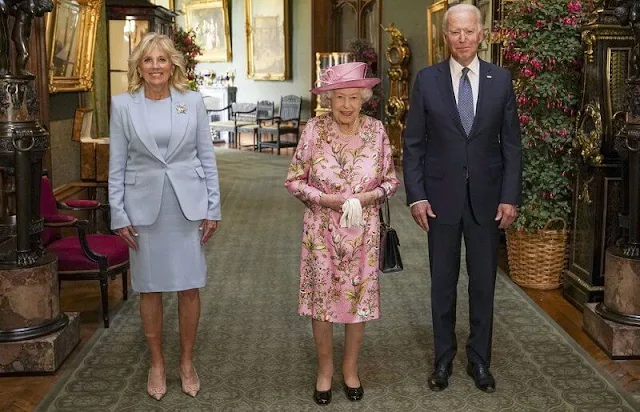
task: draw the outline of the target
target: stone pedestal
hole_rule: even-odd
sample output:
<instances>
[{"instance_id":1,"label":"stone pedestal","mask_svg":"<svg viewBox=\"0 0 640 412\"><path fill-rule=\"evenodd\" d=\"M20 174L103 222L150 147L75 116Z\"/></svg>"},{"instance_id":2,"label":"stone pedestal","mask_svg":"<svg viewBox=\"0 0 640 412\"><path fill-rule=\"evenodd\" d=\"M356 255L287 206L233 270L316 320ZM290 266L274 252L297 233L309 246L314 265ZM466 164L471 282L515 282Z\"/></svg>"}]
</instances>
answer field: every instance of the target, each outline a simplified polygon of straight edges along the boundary
<instances>
[{"instance_id":1,"label":"stone pedestal","mask_svg":"<svg viewBox=\"0 0 640 412\"><path fill-rule=\"evenodd\" d=\"M625 359L640 359L640 327L631 326L610 321L600 316L596 311L596 307L599 303L589 303L585 305L583 314L584 330L603 350L609 357L616 360Z\"/></svg>"},{"instance_id":2,"label":"stone pedestal","mask_svg":"<svg viewBox=\"0 0 640 412\"><path fill-rule=\"evenodd\" d=\"M0 267L0 374L11 373L54 373L79 341L79 321L77 313L61 313L59 301L58 287L57 256L44 252L34 266L18 267Z\"/></svg>"},{"instance_id":3,"label":"stone pedestal","mask_svg":"<svg viewBox=\"0 0 640 412\"><path fill-rule=\"evenodd\" d=\"M605 266L606 282L603 303L596 306L596 312L605 318L612 321L636 327L640 327L640 260L636 258L631 258L627 257L627 250L622 249L615 247L607 249L605 260Z\"/></svg>"},{"instance_id":4,"label":"stone pedestal","mask_svg":"<svg viewBox=\"0 0 640 412\"><path fill-rule=\"evenodd\" d=\"M58 289L57 256L46 253L36 262L36 266L0 268L0 342L14 341L33 338L55 332L65 326L66 319L62 315L60 310Z\"/></svg>"},{"instance_id":5,"label":"stone pedestal","mask_svg":"<svg viewBox=\"0 0 640 412\"><path fill-rule=\"evenodd\" d=\"M52 373L56 371L74 348L79 341L79 315L76 311L64 314L68 319L67 325L62 329L56 332L42 337L26 340L0 343L0 374L29 373Z\"/></svg>"},{"instance_id":6,"label":"stone pedestal","mask_svg":"<svg viewBox=\"0 0 640 412\"><path fill-rule=\"evenodd\" d=\"M631 359L640 358L640 260L624 257L624 251L614 247L607 251L605 259L605 282L604 301L600 303L591 303L586 305L583 313L584 327L585 332L613 359Z\"/></svg>"}]
</instances>

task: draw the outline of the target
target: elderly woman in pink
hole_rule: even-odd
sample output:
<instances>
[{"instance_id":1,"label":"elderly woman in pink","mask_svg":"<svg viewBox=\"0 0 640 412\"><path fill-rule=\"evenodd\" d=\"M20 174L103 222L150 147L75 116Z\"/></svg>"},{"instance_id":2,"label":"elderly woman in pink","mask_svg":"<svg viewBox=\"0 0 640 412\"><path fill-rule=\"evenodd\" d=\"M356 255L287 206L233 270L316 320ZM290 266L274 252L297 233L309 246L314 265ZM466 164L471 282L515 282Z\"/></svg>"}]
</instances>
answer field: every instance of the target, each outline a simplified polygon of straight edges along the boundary
<instances>
[{"instance_id":1,"label":"elderly woman in pink","mask_svg":"<svg viewBox=\"0 0 640 412\"><path fill-rule=\"evenodd\" d=\"M289 169L285 184L288 190L305 204L303 226L298 313L311 316L318 361L318 372L314 396L315 402L322 405L330 403L333 371L333 323L345 323L345 338L343 364L344 389L348 398L354 402L362 399L364 392L358 375L357 360L364 334L365 323L380 317L379 266L379 208L384 199L393 195L399 184L395 174L390 144L381 121L359 113L363 103L372 96L371 88L381 81L376 78L366 78L366 63L354 62L329 67L323 74L320 86L311 90L332 107L330 113L310 119L303 132Z\"/></svg>"}]
</instances>

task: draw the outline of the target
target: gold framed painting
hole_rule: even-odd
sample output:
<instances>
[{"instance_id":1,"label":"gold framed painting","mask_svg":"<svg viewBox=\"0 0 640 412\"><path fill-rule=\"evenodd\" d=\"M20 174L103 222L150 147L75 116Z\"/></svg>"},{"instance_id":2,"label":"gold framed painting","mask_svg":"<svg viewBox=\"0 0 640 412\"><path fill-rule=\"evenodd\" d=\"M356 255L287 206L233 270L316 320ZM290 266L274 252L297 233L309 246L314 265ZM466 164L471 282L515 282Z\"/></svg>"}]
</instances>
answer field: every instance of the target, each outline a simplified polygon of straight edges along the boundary
<instances>
[{"instance_id":1,"label":"gold framed painting","mask_svg":"<svg viewBox=\"0 0 640 412\"><path fill-rule=\"evenodd\" d=\"M478 56L479 58L488 62L492 62L492 52L491 35L493 24L493 0L474 0L474 3L481 12L483 20L484 34L484 38L478 49Z\"/></svg>"},{"instance_id":2,"label":"gold framed painting","mask_svg":"<svg viewBox=\"0 0 640 412\"><path fill-rule=\"evenodd\" d=\"M444 15L448 6L448 0L442 0L433 4L427 8L427 65L431 65L442 61L448 58L449 54L444 38L442 27L444 19Z\"/></svg>"},{"instance_id":3,"label":"gold framed painting","mask_svg":"<svg viewBox=\"0 0 640 412\"><path fill-rule=\"evenodd\" d=\"M194 30L197 44L202 48L203 54L195 58L199 61L208 62L224 62L232 60L232 51L230 38L230 34L228 9L228 0L208 1L196 0L185 4L186 20L187 28Z\"/></svg>"},{"instance_id":4,"label":"gold framed painting","mask_svg":"<svg viewBox=\"0 0 640 412\"><path fill-rule=\"evenodd\" d=\"M290 43L289 26L289 0L245 0L247 43L247 78L258 80L271 80L280 81L290 79L289 54Z\"/></svg>"},{"instance_id":5,"label":"gold framed painting","mask_svg":"<svg viewBox=\"0 0 640 412\"><path fill-rule=\"evenodd\" d=\"M97 25L102 4L102 0L53 0L54 8L46 17L46 42L49 67L49 93L64 92L87 91L93 87L93 73L95 44Z\"/></svg>"}]
</instances>

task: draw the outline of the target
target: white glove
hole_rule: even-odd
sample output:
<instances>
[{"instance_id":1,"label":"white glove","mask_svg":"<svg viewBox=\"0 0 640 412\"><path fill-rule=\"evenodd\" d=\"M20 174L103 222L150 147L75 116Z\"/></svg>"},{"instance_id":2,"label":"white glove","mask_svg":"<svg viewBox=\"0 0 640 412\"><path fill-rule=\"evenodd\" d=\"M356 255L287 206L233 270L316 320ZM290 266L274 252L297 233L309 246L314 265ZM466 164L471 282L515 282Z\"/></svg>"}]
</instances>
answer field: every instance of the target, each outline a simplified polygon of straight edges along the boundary
<instances>
[{"instance_id":1,"label":"white glove","mask_svg":"<svg viewBox=\"0 0 640 412\"><path fill-rule=\"evenodd\" d=\"M343 213L340 219L340 227L356 227L364 225L361 202L356 198L348 198L342 206Z\"/></svg>"}]
</instances>

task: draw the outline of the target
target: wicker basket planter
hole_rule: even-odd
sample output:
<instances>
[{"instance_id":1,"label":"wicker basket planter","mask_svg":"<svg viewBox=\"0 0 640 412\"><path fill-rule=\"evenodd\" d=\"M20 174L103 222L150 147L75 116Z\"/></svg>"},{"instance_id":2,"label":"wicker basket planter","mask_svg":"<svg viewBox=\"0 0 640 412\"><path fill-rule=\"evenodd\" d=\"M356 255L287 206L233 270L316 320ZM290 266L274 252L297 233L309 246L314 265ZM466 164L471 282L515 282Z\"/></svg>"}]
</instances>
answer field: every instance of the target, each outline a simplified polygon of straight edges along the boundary
<instances>
[{"instance_id":1,"label":"wicker basket planter","mask_svg":"<svg viewBox=\"0 0 640 412\"><path fill-rule=\"evenodd\" d=\"M562 275L566 266L567 234L565 221L560 217L549 221L542 230L536 233L528 233L511 229L506 230L507 249L509 268L509 276L521 287L546 290L559 288L562 283ZM553 223L562 222L562 228L557 230L549 229Z\"/></svg>"}]
</instances>

